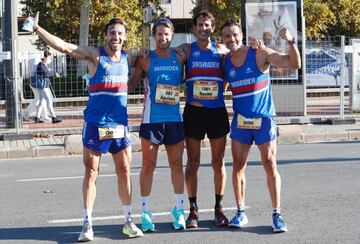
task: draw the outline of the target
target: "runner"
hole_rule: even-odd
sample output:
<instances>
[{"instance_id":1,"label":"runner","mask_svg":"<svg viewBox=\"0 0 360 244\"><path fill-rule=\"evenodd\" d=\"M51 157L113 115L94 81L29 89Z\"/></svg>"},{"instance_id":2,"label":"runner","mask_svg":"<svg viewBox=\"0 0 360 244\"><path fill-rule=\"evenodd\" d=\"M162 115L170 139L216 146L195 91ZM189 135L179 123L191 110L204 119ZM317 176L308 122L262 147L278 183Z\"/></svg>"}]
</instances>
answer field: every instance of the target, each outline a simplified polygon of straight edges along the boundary
<instances>
[{"instance_id":1,"label":"runner","mask_svg":"<svg viewBox=\"0 0 360 244\"><path fill-rule=\"evenodd\" d=\"M129 83L129 90L132 90L140 81L145 76L144 84L145 88L144 109L140 132L143 159L140 177L140 186L142 206L141 227L143 231L154 231L155 227L152 220L153 216L149 208L150 194L153 181L153 176L156 165L158 149L161 144L164 144L167 152L171 173L171 178L175 195L175 206L171 212L173 219L173 225L175 229L186 229L183 204L184 200L184 176L182 162L182 156L184 148L184 130L179 102L180 96L180 85L182 77L182 68L185 61L174 51L169 49L173 35L174 27L170 20L163 18L158 20L154 23L152 32L156 43L156 49L150 52L148 56L144 59L138 59Z\"/></svg>"},{"instance_id":2,"label":"runner","mask_svg":"<svg viewBox=\"0 0 360 244\"><path fill-rule=\"evenodd\" d=\"M294 39L287 29L283 28L280 32L281 38L287 41L289 45L289 54L280 53L270 48L262 48L256 51L241 44L243 36L240 24L232 20L227 20L222 27L222 41L231 52L224 58L225 77L232 90L234 115L231 125L231 130L233 165L232 181L237 207L237 212L228 225L232 227L243 227L248 221L245 211L245 170L247 163L249 151L253 141L257 145L260 152L263 166L266 173L267 183L273 209L272 216L272 223L274 232L286 232L287 228L282 218L280 210L280 199L281 179L277 169L276 156L276 139L275 108L272 97L272 91L269 73L269 66L273 65L277 67L298 69L301 65L299 52L295 44Z\"/></svg>"},{"instance_id":3,"label":"runner","mask_svg":"<svg viewBox=\"0 0 360 244\"><path fill-rule=\"evenodd\" d=\"M122 19L118 18L111 19L105 26L104 31L105 47L100 48L87 46L83 47L68 43L57 37L51 34L38 25L39 17L39 12L37 12L34 19L26 24L32 26L34 31L49 45L55 49L72 57L84 60L87 64L90 77L89 96L89 101L84 111L83 144L83 161L85 168L85 174L83 182L83 193L84 215L83 229L79 236L78 241L88 241L93 240L94 233L92 227L92 211L96 195L96 180L99 173L100 156L105 153L110 152L112 155L118 180L118 193L121 200L126 221L123 227L123 233L130 237L136 237L143 236L142 232L134 223L132 219L130 170L131 152L127 113L127 84L128 80L129 64L134 61L134 57L121 49L126 37L126 24Z\"/></svg>"},{"instance_id":4,"label":"runner","mask_svg":"<svg viewBox=\"0 0 360 244\"><path fill-rule=\"evenodd\" d=\"M223 76L221 68L221 62L222 56L228 52L224 45L211 42L210 37L215 29L215 20L213 15L207 11L203 11L194 16L193 21L193 30L198 40L190 44L183 44L179 47L184 50L187 58L186 73L187 101L183 112L186 140L186 144L188 159L185 174L186 185L190 204L190 213L186 222L188 228L197 228L199 215L197 201L197 173L200 163L201 140L205 139L205 133L210 141L212 157L211 162L214 174L215 196L215 221L217 226L228 226L228 220L223 212L221 203L225 189L226 175L224 161L224 155L226 143L226 136L230 131L228 116L223 97L224 87Z\"/></svg>"}]
</instances>

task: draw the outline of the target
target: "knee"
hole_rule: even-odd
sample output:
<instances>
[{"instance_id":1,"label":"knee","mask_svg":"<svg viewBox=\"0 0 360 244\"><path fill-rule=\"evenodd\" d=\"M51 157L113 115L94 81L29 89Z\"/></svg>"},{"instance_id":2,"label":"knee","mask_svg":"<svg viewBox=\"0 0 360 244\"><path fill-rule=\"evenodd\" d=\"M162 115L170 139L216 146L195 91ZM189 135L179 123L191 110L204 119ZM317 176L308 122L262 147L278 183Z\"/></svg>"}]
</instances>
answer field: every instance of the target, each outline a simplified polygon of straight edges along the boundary
<instances>
[{"instance_id":1,"label":"knee","mask_svg":"<svg viewBox=\"0 0 360 244\"><path fill-rule=\"evenodd\" d=\"M213 169L215 173L222 173L225 169L225 165L224 160L220 160L218 161L213 161L212 164Z\"/></svg>"},{"instance_id":2,"label":"knee","mask_svg":"<svg viewBox=\"0 0 360 244\"><path fill-rule=\"evenodd\" d=\"M147 162L143 161L141 170L143 174L153 174L154 170L155 171L156 164L155 162L145 161Z\"/></svg>"},{"instance_id":3,"label":"knee","mask_svg":"<svg viewBox=\"0 0 360 244\"><path fill-rule=\"evenodd\" d=\"M117 166L115 172L116 170L116 174L119 176L120 175L129 175L130 173L130 165L126 164L119 166Z\"/></svg>"},{"instance_id":4,"label":"knee","mask_svg":"<svg viewBox=\"0 0 360 244\"><path fill-rule=\"evenodd\" d=\"M246 161L234 161L233 164L233 172L244 172L245 170L246 165Z\"/></svg>"},{"instance_id":5,"label":"knee","mask_svg":"<svg viewBox=\"0 0 360 244\"><path fill-rule=\"evenodd\" d=\"M192 175L197 173L199 166L200 162L198 161L188 161L188 162L186 166L186 174L188 175Z\"/></svg>"},{"instance_id":6,"label":"knee","mask_svg":"<svg viewBox=\"0 0 360 244\"><path fill-rule=\"evenodd\" d=\"M99 174L98 169L95 169L91 167L86 167L85 174L86 174L86 178L87 178L91 181L96 181L98 174Z\"/></svg>"}]
</instances>

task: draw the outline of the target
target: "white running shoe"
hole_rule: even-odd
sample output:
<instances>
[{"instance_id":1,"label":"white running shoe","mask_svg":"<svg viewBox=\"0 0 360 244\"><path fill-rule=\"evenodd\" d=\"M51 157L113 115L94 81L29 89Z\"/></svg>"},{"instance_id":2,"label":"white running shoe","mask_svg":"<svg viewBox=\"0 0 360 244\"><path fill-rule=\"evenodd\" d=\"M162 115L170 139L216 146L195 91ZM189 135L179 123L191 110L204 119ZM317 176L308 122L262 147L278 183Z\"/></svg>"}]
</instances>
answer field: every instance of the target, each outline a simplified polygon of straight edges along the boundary
<instances>
[{"instance_id":1,"label":"white running shoe","mask_svg":"<svg viewBox=\"0 0 360 244\"><path fill-rule=\"evenodd\" d=\"M83 242L92 241L94 237L94 235L92 227L88 222L85 222L81 233L80 234L78 238L78 242Z\"/></svg>"},{"instance_id":2,"label":"white running shoe","mask_svg":"<svg viewBox=\"0 0 360 244\"><path fill-rule=\"evenodd\" d=\"M123 227L123 234L124 234L131 238L140 237L142 237L144 235L142 231L136 226L134 222L131 219L125 223Z\"/></svg>"}]
</instances>

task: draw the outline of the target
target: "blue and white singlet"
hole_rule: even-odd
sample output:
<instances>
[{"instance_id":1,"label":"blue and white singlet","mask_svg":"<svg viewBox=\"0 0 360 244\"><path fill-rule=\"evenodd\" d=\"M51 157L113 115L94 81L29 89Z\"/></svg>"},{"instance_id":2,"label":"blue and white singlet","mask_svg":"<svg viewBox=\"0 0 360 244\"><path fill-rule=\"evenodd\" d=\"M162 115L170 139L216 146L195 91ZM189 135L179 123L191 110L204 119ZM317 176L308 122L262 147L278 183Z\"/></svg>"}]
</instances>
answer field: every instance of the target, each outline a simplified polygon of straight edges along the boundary
<instances>
[{"instance_id":1,"label":"blue and white singlet","mask_svg":"<svg viewBox=\"0 0 360 244\"><path fill-rule=\"evenodd\" d=\"M110 125L123 125L127 126L128 122L127 107L127 98L129 67L129 63L128 58L125 52L121 51L121 60L116 62L111 60L107 54L104 48L100 48L100 58L96 72L89 82L89 98L86 109L84 111L84 119L88 124L105 126Z\"/></svg>"},{"instance_id":2,"label":"blue and white singlet","mask_svg":"<svg viewBox=\"0 0 360 244\"><path fill-rule=\"evenodd\" d=\"M182 122L182 117L179 103L180 95L180 85L182 77L182 67L177 58L175 51L171 51L171 55L167 58L163 58L156 55L155 51L150 51L149 56L150 60L150 64L144 80L145 92L144 104L143 119L142 123Z\"/></svg>"},{"instance_id":3,"label":"blue and white singlet","mask_svg":"<svg viewBox=\"0 0 360 244\"><path fill-rule=\"evenodd\" d=\"M241 67L235 67L231 62L230 53L227 54L225 60L225 76L230 85L233 99L233 109L236 114L240 114L247 118L272 117L276 114L272 96L272 90L269 73L264 73L259 70L256 63L256 50L249 48L245 62Z\"/></svg>"},{"instance_id":4,"label":"blue and white singlet","mask_svg":"<svg viewBox=\"0 0 360 244\"><path fill-rule=\"evenodd\" d=\"M203 105L204 107L213 108L225 107L223 95L223 76L221 66L221 55L217 49L215 43L211 43L211 49L205 51L199 48L196 42L192 42L191 46L189 59L186 65L186 76L187 98L187 102L190 103L196 101Z\"/></svg>"}]
</instances>

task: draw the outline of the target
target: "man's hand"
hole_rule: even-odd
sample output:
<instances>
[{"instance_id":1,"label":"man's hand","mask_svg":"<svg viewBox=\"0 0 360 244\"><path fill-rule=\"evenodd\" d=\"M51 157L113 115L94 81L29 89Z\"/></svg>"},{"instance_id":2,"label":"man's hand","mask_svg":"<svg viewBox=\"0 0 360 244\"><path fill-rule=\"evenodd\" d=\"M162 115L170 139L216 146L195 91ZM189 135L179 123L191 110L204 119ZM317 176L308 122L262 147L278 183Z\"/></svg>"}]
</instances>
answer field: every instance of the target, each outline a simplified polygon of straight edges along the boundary
<instances>
[{"instance_id":1,"label":"man's hand","mask_svg":"<svg viewBox=\"0 0 360 244\"><path fill-rule=\"evenodd\" d=\"M251 36L250 35L248 39L249 41L249 46L254 49L258 49L265 48L265 46L262 40L259 39L255 37Z\"/></svg>"},{"instance_id":2,"label":"man's hand","mask_svg":"<svg viewBox=\"0 0 360 244\"><path fill-rule=\"evenodd\" d=\"M283 28L279 31L279 33L280 37L284 40L289 41L287 42L292 42L294 39L292 35L290 34L289 30L285 27Z\"/></svg>"},{"instance_id":3,"label":"man's hand","mask_svg":"<svg viewBox=\"0 0 360 244\"><path fill-rule=\"evenodd\" d=\"M140 48L140 50L138 52L138 56L144 58L146 58L149 54L149 50L146 48Z\"/></svg>"}]
</instances>

